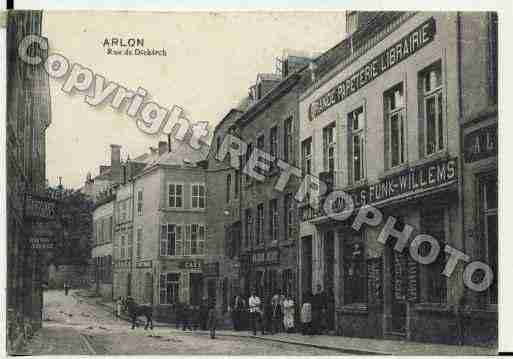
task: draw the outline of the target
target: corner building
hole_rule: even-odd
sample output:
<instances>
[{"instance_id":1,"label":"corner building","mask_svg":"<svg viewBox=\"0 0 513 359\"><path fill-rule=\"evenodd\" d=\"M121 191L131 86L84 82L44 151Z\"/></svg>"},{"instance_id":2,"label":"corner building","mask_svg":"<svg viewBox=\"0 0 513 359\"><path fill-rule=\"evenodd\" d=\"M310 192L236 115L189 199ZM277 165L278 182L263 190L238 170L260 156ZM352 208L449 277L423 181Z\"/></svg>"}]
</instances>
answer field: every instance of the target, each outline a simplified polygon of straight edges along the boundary
<instances>
[{"instance_id":1,"label":"corner building","mask_svg":"<svg viewBox=\"0 0 513 359\"><path fill-rule=\"evenodd\" d=\"M319 76L313 73L315 81L300 97L300 144L302 174L312 174L327 183L329 192L340 189L351 195L356 209L351 217L343 221L327 216L323 209L327 194L320 197L320 206L303 205L300 209L299 284L302 293L321 285L325 291L333 291L335 299L334 314L336 332L341 335L454 343L457 339L457 320L453 310L463 296L469 296L462 279L463 265L459 262L449 279L442 274L449 255L443 251L445 243L463 252L467 246L463 228L460 119L462 115L462 55L473 57L471 48L488 39L486 29L458 13L370 13L347 12L348 37L338 45L346 54L333 69ZM418 234L429 234L437 239L441 248L436 260L428 265L417 264L410 256L408 245L401 253L392 249L397 240L389 235L385 245L377 240L389 215L396 219L394 230L403 231L406 224L414 228L410 241ZM368 203L383 213L383 220L377 227L363 224L359 232L351 229L358 208ZM476 23L487 22L487 15L481 12ZM492 335L473 339L480 341L494 339ZM429 247L420 249L421 254L429 251ZM473 261L479 258L467 253ZM466 335L473 335L470 326ZM334 211L340 210L335 202ZM484 325L476 321L472 325Z\"/></svg>"}]
</instances>

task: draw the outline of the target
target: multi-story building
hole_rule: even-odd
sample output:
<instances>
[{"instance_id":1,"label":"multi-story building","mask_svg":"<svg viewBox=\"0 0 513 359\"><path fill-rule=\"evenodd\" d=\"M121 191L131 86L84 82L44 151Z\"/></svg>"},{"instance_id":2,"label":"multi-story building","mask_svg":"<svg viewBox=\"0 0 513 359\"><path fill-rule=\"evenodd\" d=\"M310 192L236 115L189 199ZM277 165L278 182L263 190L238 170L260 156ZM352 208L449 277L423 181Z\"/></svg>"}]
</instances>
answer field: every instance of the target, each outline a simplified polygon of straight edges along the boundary
<instances>
[{"instance_id":1,"label":"multi-story building","mask_svg":"<svg viewBox=\"0 0 513 359\"><path fill-rule=\"evenodd\" d=\"M131 192L120 187L117 198L119 215L127 220L127 225L120 219L119 225L127 231L126 235L120 232L117 236L120 240L114 248L126 262L126 290L139 302L153 302L156 317L174 319L173 303L199 304L203 294L202 271L207 236L206 215L207 197L206 176L204 166L204 161L208 153L208 146L204 145L199 150L193 148L186 142L175 142L171 144L167 142L159 142L158 156L146 164L143 170L134 176ZM127 201L125 206L121 200Z\"/></svg>"},{"instance_id":2,"label":"multi-story building","mask_svg":"<svg viewBox=\"0 0 513 359\"><path fill-rule=\"evenodd\" d=\"M216 158L226 134L236 135L237 130L235 124L243 112L238 109L231 109L216 127L213 134L213 140L207 160L207 188L210 189L207 198L207 242L205 246L206 254L205 265L203 271L203 277L204 293L210 302L220 303L218 307L220 316L224 315L229 321L228 307L232 298L240 292L239 284L240 280L240 246L241 242L240 205L240 169L231 168L228 157L222 162Z\"/></svg>"},{"instance_id":3,"label":"multi-story building","mask_svg":"<svg viewBox=\"0 0 513 359\"><path fill-rule=\"evenodd\" d=\"M300 284L302 291L313 290L320 284L326 292L333 291L335 302L334 315L338 333L346 336L398 337L411 340L454 342L457 336L454 306L460 304L462 296L469 297L462 279L464 266L459 263L449 278L442 274L449 256L443 249L431 264L418 264L407 251L395 251L397 234L414 230L410 240L418 233L427 234L437 239L442 249L446 244L469 255L472 260L488 255L492 264L496 254L496 196L474 197L478 187L496 194L496 158L482 155L472 156L480 161L465 164L465 197L462 192L462 150L460 121L465 117L465 130L470 137L480 127L496 123L496 107L491 107L493 96L485 97L489 76L496 63L495 55L488 56L490 34L494 33L487 14L433 13L367 13L349 12L347 22L349 36L337 46L341 55L335 67L321 73L313 69L313 83L300 97L301 166L304 174L316 176L327 184L328 193L320 196L318 205L303 205L300 211ZM354 226L356 214L364 205L371 205L382 213L384 219L370 225ZM497 318L481 312L475 322L488 327L480 334L475 334L474 340L486 341L496 335ZM325 201L337 189L350 195L356 209L350 217L326 213L341 211L348 201ZM469 228L476 224L476 212L488 230L488 246L468 236ZM467 250L479 246L481 257ZM493 292L486 299L493 304ZM485 173L476 180L476 171ZM420 249L425 256L430 247ZM391 216L396 222L386 222Z\"/></svg>"},{"instance_id":4,"label":"multi-story building","mask_svg":"<svg viewBox=\"0 0 513 359\"><path fill-rule=\"evenodd\" d=\"M24 205L29 194L45 193L46 187L46 160L45 132L51 122L50 115L50 98L48 76L43 67L27 64L18 55L18 47L22 39L29 34L41 34L42 11L11 11L7 17L7 114L6 127L7 209L7 267L8 351L15 351L25 337L25 333L30 333L29 327L35 329L41 327L42 293L41 285L44 255L32 250L30 242L31 231L37 227L34 218L28 218ZM46 57L48 51L33 46L28 55Z\"/></svg>"},{"instance_id":5,"label":"multi-story building","mask_svg":"<svg viewBox=\"0 0 513 359\"><path fill-rule=\"evenodd\" d=\"M95 205L93 216L93 246L91 254L92 262L92 278L94 285L96 291L102 295L102 297L111 299L113 298L112 275L112 258L113 250L112 246L114 233L114 201L116 197L115 192L111 190L103 196L99 198Z\"/></svg>"},{"instance_id":6,"label":"multi-story building","mask_svg":"<svg viewBox=\"0 0 513 359\"><path fill-rule=\"evenodd\" d=\"M277 164L279 159L296 166L300 158L297 143L299 127L298 97L309 79L306 71L310 59L291 55L285 59L281 76L261 74L257 77L257 82L251 89L252 105L236 120L240 137L247 145L243 166L248 165L253 151L257 149L266 152L275 158L268 171L261 171L262 179L258 180L246 174L241 177L240 191L242 232L241 255L241 288L244 295L248 296L253 288L262 297L274 294L278 291L296 296L297 267L296 242L298 227L295 202L294 198L299 182L297 177L291 177L283 191L276 190L275 185L281 172Z\"/></svg>"}]
</instances>

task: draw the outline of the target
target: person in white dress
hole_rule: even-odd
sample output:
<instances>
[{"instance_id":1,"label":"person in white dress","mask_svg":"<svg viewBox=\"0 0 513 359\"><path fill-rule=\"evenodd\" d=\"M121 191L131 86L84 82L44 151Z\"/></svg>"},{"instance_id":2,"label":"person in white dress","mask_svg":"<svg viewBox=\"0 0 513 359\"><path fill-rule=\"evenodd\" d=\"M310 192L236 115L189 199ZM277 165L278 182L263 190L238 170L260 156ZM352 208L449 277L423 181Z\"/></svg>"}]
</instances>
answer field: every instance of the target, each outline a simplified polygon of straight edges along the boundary
<instances>
[{"instance_id":1,"label":"person in white dress","mask_svg":"<svg viewBox=\"0 0 513 359\"><path fill-rule=\"evenodd\" d=\"M283 318L284 327L286 332L291 332L291 331L294 327L294 302L289 294L288 294L283 302L283 311L284 315Z\"/></svg>"}]
</instances>

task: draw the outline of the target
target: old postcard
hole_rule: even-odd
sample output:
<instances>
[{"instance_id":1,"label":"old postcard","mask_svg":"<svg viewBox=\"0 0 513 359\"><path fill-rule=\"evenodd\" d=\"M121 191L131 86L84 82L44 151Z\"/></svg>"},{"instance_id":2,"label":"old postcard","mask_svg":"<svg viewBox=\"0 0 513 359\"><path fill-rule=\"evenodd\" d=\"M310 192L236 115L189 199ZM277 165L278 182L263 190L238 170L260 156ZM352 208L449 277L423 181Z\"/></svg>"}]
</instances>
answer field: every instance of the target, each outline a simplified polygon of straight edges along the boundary
<instances>
[{"instance_id":1,"label":"old postcard","mask_svg":"<svg viewBox=\"0 0 513 359\"><path fill-rule=\"evenodd\" d=\"M7 13L7 309L7 348L9 354L52 355L133 354L304 355L385 354L406 355L484 355L498 352L498 17L496 12L325 11L191 12L23 11Z\"/></svg>"}]
</instances>

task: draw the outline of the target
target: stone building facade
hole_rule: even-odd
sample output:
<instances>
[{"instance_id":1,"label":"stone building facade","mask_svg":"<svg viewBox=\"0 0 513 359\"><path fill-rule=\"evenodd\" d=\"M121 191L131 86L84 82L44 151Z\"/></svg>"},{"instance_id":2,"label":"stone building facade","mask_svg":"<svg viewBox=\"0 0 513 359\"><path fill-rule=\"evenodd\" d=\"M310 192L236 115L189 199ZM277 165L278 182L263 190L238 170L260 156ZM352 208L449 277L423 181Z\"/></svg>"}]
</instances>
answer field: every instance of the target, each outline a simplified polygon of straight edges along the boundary
<instances>
[{"instance_id":1,"label":"stone building facade","mask_svg":"<svg viewBox=\"0 0 513 359\"><path fill-rule=\"evenodd\" d=\"M6 174L7 254L7 291L6 295L7 311L7 347L9 352L15 352L25 338L25 333L30 333L41 326L42 296L42 274L44 270L44 256L32 250L30 242L33 220L26 216L24 204L28 194L46 193L46 155L45 136L46 130L51 123L49 83L47 74L42 67L26 64L18 55L18 47L22 39L29 34L41 34L43 15L41 11L12 11L7 14L7 84L6 153ZM48 52L34 45L27 55L46 57Z\"/></svg>"},{"instance_id":2,"label":"stone building facade","mask_svg":"<svg viewBox=\"0 0 513 359\"><path fill-rule=\"evenodd\" d=\"M464 115L461 94L471 94L465 86L462 63L468 66L473 94L479 96L474 71L486 74L484 69L470 68L474 51L481 50L480 59L487 59L485 48L488 40L487 14L431 13L377 13L349 31L351 35L338 46L347 48L346 54L333 69L315 77L315 81L300 97L300 120L301 164L304 174L311 174L327 183L328 193L321 194L318 205L303 205L300 211L301 220L299 245L300 285L302 289L314 291L318 284L334 295L335 328L339 334L347 336L364 336L453 343L457 340L455 309L466 295L462 278L464 265L458 264L450 277L442 275L449 254L441 252L430 265L422 265L413 260L407 250L400 252L393 249L398 242L393 234L413 230L408 243L419 233L430 235L438 240L443 249L445 244L459 250L468 250L470 240L464 230L462 180L462 149L460 121ZM380 210L384 219L371 225L354 226L357 210L369 204ZM337 190L350 194L356 210L351 217L327 215L326 209L336 212L346 207L329 194ZM359 24L349 17L358 15L349 11L347 24ZM493 122L488 114L483 121ZM396 222L386 222L392 215ZM467 219L466 223L475 223L475 219Z\"/></svg>"}]
</instances>

